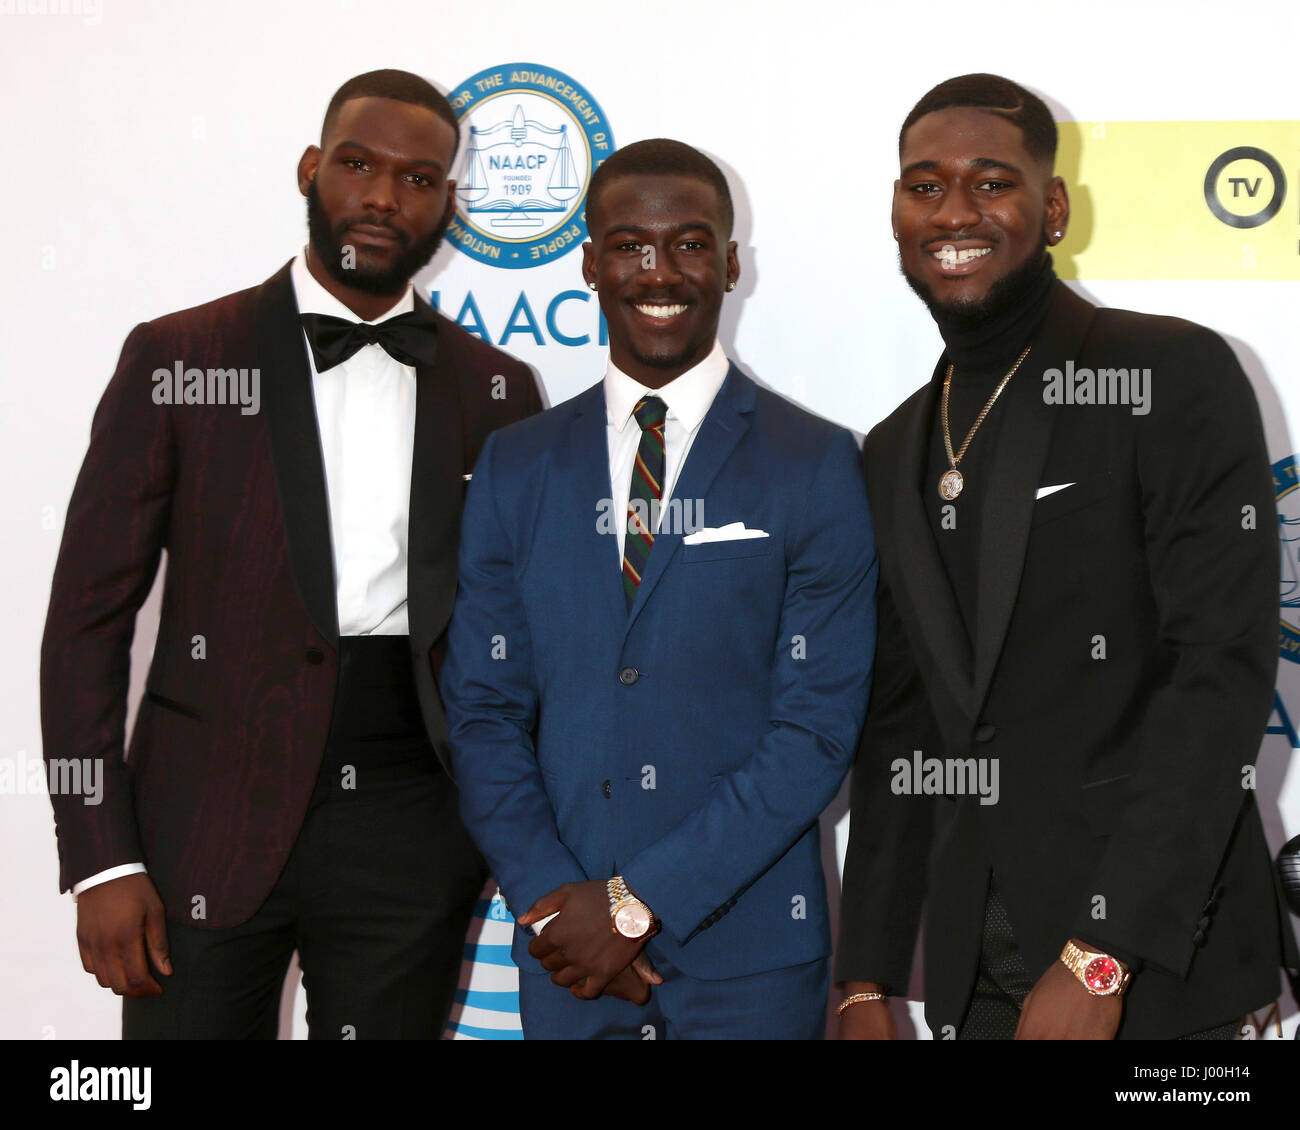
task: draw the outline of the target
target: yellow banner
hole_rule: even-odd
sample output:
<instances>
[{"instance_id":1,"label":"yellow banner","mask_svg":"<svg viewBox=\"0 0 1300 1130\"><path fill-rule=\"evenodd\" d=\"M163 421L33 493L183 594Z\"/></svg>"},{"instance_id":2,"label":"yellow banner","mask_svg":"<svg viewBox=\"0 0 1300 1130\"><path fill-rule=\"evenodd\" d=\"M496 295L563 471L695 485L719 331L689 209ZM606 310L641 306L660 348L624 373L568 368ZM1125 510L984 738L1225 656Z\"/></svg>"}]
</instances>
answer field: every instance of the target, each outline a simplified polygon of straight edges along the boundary
<instances>
[{"instance_id":1,"label":"yellow banner","mask_svg":"<svg viewBox=\"0 0 1300 1130\"><path fill-rule=\"evenodd\" d=\"M1141 279L1164 280L1243 279L1300 280L1300 121L1209 122L1167 121L1163 122L1061 122L1057 172L1065 179L1072 203L1068 236L1053 252L1058 273L1066 279Z\"/></svg>"}]
</instances>

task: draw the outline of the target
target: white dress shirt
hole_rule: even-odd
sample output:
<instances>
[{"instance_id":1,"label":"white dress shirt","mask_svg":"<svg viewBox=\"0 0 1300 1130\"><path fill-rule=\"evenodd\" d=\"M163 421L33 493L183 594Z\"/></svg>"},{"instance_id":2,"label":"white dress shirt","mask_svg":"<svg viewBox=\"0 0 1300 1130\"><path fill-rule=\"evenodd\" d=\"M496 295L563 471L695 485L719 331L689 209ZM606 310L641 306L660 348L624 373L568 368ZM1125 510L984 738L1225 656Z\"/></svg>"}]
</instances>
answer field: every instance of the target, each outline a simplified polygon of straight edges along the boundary
<instances>
[{"instance_id":1,"label":"white dress shirt","mask_svg":"<svg viewBox=\"0 0 1300 1130\"><path fill-rule=\"evenodd\" d=\"M380 345L367 344L345 362L320 374L302 331L302 345L310 368L324 463L340 635L403 635L409 632L407 608L407 558L409 505L415 422L416 381L414 368L397 362ZM317 282L306 266L305 247L292 262L291 277L299 312L331 315L355 322L362 320ZM93 886L123 876L147 871L142 863L127 863L110 868L73 884L73 898ZM374 323L414 310L414 291L409 285L403 296Z\"/></svg>"},{"instance_id":2,"label":"white dress shirt","mask_svg":"<svg viewBox=\"0 0 1300 1130\"><path fill-rule=\"evenodd\" d=\"M617 516L618 560L613 565L620 568L625 545L631 477L643 430L632 415L637 403L645 396L658 396L666 405L665 436L665 461L662 505L668 504L701 425L729 370L729 362L719 342L715 340L712 350L704 360L659 389L649 389L622 372L610 360L604 379L610 476L613 498L613 514Z\"/></svg>"},{"instance_id":3,"label":"white dress shirt","mask_svg":"<svg viewBox=\"0 0 1300 1130\"><path fill-rule=\"evenodd\" d=\"M340 635L401 635L409 632L407 609L407 556L409 505L415 421L416 381L414 368L397 362L379 345L369 343L340 365L318 374L309 348L308 352L326 477ZM355 322L361 320L310 275L303 252L292 262L292 280L300 313L326 314ZM414 310L414 291L409 285L403 296L372 324Z\"/></svg>"}]
</instances>

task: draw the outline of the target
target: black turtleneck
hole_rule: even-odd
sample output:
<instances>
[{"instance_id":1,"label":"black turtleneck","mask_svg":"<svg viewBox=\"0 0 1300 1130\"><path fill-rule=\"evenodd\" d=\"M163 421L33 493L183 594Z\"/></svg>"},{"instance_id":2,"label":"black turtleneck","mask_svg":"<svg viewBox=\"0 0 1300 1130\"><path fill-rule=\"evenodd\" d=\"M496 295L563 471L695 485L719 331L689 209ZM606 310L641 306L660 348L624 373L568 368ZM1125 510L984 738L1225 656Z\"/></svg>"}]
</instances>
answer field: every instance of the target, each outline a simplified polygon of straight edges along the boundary
<instances>
[{"instance_id":1,"label":"black turtleneck","mask_svg":"<svg viewBox=\"0 0 1300 1130\"><path fill-rule=\"evenodd\" d=\"M1004 413L1004 397L1022 373L1017 371L980 427L958 466L964 478L964 489L956 501L947 504L938 494L938 480L949 467L942 431L941 395L943 376L950 361L953 366L949 400L950 436L955 454L984 404L1043 322L1058 280L1049 254L1040 268L1008 304L974 327L938 324L946 346L939 373L928 461L922 489L931 527L964 622L969 650L977 622L979 519L986 484ZM944 506L954 507L945 523Z\"/></svg>"},{"instance_id":2,"label":"black turtleneck","mask_svg":"<svg viewBox=\"0 0 1300 1130\"><path fill-rule=\"evenodd\" d=\"M1001 366L1004 373L1038 327L1049 305L1057 280L1051 255L1046 254L1037 271L1028 277L1008 304L973 327L956 327L939 322L938 327L945 344L945 357L956 366L957 370Z\"/></svg>"}]
</instances>

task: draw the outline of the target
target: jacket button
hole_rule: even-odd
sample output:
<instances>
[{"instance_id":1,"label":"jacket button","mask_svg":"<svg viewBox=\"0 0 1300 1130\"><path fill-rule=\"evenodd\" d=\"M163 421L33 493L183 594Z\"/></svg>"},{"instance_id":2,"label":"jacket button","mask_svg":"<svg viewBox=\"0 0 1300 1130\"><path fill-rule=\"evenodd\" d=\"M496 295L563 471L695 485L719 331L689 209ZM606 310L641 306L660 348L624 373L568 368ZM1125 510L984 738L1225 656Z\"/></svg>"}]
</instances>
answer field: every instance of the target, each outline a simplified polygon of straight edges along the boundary
<instances>
[{"instance_id":1,"label":"jacket button","mask_svg":"<svg viewBox=\"0 0 1300 1130\"><path fill-rule=\"evenodd\" d=\"M1198 931L1203 933L1211 924L1211 918L1207 915L1199 919L1197 926Z\"/></svg>"},{"instance_id":2,"label":"jacket button","mask_svg":"<svg viewBox=\"0 0 1300 1130\"><path fill-rule=\"evenodd\" d=\"M987 723L982 723L974 730L974 741L981 743L986 743L992 741L997 734L997 730L994 725Z\"/></svg>"},{"instance_id":3,"label":"jacket button","mask_svg":"<svg viewBox=\"0 0 1300 1130\"><path fill-rule=\"evenodd\" d=\"M605 799L610 799L612 792L612 786L611 781L607 779L602 783L601 792Z\"/></svg>"},{"instance_id":4,"label":"jacket button","mask_svg":"<svg viewBox=\"0 0 1300 1130\"><path fill-rule=\"evenodd\" d=\"M1191 939L1194 945L1198 947L1203 947L1205 940L1205 934L1204 930L1198 928L1193 934Z\"/></svg>"},{"instance_id":5,"label":"jacket button","mask_svg":"<svg viewBox=\"0 0 1300 1130\"><path fill-rule=\"evenodd\" d=\"M630 686L634 684L638 681L640 674L636 668L629 666L621 669L618 675L619 681L626 686Z\"/></svg>"},{"instance_id":6,"label":"jacket button","mask_svg":"<svg viewBox=\"0 0 1300 1130\"><path fill-rule=\"evenodd\" d=\"M306 650L305 655L305 661L316 666L324 662L324 652L317 648L311 647Z\"/></svg>"}]
</instances>

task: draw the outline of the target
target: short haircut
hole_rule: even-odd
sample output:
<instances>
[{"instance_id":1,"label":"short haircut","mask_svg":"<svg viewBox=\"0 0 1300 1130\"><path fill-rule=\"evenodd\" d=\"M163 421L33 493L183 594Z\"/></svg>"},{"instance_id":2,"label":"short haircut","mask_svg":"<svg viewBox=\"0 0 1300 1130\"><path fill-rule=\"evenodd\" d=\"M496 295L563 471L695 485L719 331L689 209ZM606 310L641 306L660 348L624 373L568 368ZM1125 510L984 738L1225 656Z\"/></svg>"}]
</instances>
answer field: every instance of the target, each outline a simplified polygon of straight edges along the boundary
<instances>
[{"instance_id":1,"label":"short haircut","mask_svg":"<svg viewBox=\"0 0 1300 1130\"><path fill-rule=\"evenodd\" d=\"M636 142L617 150L597 168L590 181L586 199L586 213L589 222L600 193L615 180L630 176L685 176L704 182L715 190L720 204L726 237L730 236L734 221L734 207L726 178L715 162L691 146L677 140L658 138Z\"/></svg>"},{"instance_id":2,"label":"short haircut","mask_svg":"<svg viewBox=\"0 0 1300 1130\"><path fill-rule=\"evenodd\" d=\"M355 76L343 84L333 96L327 108L322 125L321 138L322 146L343 105L354 99L370 97L386 98L426 108L448 123L455 130L456 139L452 154L453 159L459 147L459 123L455 112L446 98L430 83L413 73L394 69L381 69Z\"/></svg>"},{"instance_id":3,"label":"short haircut","mask_svg":"<svg viewBox=\"0 0 1300 1130\"><path fill-rule=\"evenodd\" d=\"M1035 159L1045 161L1050 167L1054 164L1057 147L1057 127L1049 109L1041 99L1017 83L997 75L978 73L951 78L937 85L922 97L905 119L899 134L899 150L901 158L905 134L924 115L951 108L967 107L980 109L997 115L1017 126L1021 131L1027 152Z\"/></svg>"}]
</instances>

